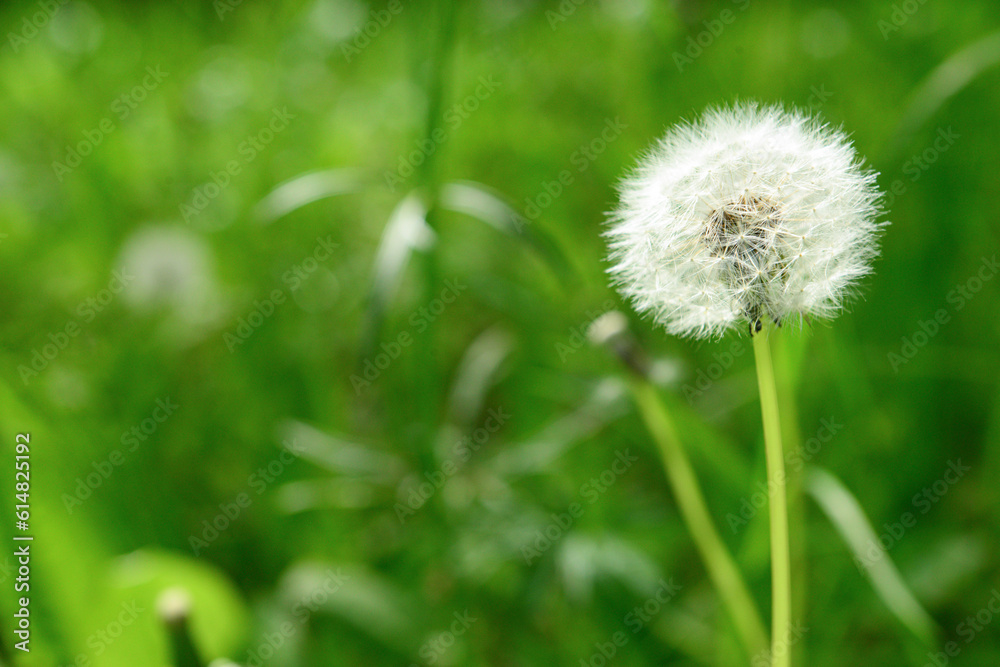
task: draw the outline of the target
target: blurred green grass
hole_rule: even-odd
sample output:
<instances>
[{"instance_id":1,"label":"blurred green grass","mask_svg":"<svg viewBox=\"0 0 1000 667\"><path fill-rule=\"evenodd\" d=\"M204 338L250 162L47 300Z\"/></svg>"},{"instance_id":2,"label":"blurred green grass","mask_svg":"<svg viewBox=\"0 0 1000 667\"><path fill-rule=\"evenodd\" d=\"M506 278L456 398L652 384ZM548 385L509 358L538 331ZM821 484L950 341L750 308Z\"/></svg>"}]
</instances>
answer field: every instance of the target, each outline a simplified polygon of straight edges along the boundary
<instances>
[{"instance_id":1,"label":"blurred green grass","mask_svg":"<svg viewBox=\"0 0 1000 667\"><path fill-rule=\"evenodd\" d=\"M577 664L613 635L663 575L684 584L678 599L620 651L619 664L732 664L733 641L664 482L656 453L614 378L619 371L605 353L572 341L609 298L622 307L604 279L602 219L615 200L614 184L665 128L711 104L749 97L809 107L850 132L886 190L902 178L874 274L847 314L803 329L797 405L803 441L828 417L845 426L811 461L839 475L881 532L958 458L973 468L889 552L948 638L962 643L961 664L996 664L1000 634L990 625L966 646L957 626L983 608L1000 581L996 554L1000 424L997 285L991 280L959 310L948 298L999 246L996 208L998 67L986 67L919 126L898 135L914 95L936 66L1000 28L993 3L925 4L884 39L878 22L891 20L894 4L808 6L720 3L585 2L554 24L561 3L483 1L458 6L449 68L434 65L435 13L448 3L408 3L349 61L344 48L389 5L337 1L238 4L220 20L211 4L73 2L58 8L28 42L10 41L40 9L38 3L6 3L0 11L0 231L3 442L33 432L36 651L13 664L71 664L77 654L106 665L163 664L167 645L151 611L100 654L88 640L132 597L121 557L137 550L159 570L143 579L214 591L195 599L193 623L205 651L243 663L318 576L308 564L347 568L352 576L288 641L272 664L407 664L428 661L427 642L466 609L480 619L436 659L443 664ZM416 337L367 389L357 393L350 377L364 364L366 311L381 234L396 205L421 181L415 174L391 191L385 181L424 137L435 72L442 75L444 112L474 96L483 76L500 83L457 126L440 115L445 137L434 149L437 182L474 181L490 187L530 221L529 229L553 237L573 270L567 279L528 244L451 210L434 210L434 284L427 286L419 248L391 297L378 343ZM689 407L681 391L737 339L691 345L633 321L643 345L672 370L667 388L719 525L765 609L768 602L766 518L733 535L724 521L764 474L752 361L743 354ZM808 557L806 664L925 664L926 653L880 602L825 516L806 505ZM256 206L280 184L310 171L356 169L364 186L262 224ZM520 550L626 447L641 458L541 558L527 566ZM447 458L450 445L482 425L490 407L512 416L426 505L401 524L393 506ZM180 407L70 514L63 500L168 396ZM256 494L247 480L276 459L292 421L332 434ZM254 503L195 559L189 538L244 491ZM289 297L231 354L223 337L277 288ZM233 159L242 170L187 224L180 207ZM952 318L896 373L889 359L942 307ZM115 127L61 182L52 166L107 118ZM81 332L26 384L20 369L72 320ZM90 321L79 308L124 267L138 277ZM340 245L294 294L284 274L313 254L319 237ZM736 18L681 72L674 60L726 10ZM468 286L422 333L414 323L448 279ZM249 161L239 147L286 107L295 118ZM123 119L113 102L142 83L148 66L168 73ZM575 160L610 118L625 126L594 160ZM959 138L924 171L912 163L949 127ZM4 643L9 649L11 597L2 596ZM564 170L573 178L547 206L542 204ZM172 569L162 551L192 562ZM337 456L356 443L357 461Z\"/></svg>"}]
</instances>

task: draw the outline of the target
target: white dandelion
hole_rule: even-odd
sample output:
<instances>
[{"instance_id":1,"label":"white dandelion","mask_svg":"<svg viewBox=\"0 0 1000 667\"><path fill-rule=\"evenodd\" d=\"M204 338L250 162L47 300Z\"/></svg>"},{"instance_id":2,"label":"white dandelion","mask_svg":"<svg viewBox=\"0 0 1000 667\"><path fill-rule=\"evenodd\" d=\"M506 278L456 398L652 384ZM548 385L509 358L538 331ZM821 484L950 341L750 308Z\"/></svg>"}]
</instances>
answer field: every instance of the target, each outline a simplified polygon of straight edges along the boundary
<instances>
[{"instance_id":1,"label":"white dandelion","mask_svg":"<svg viewBox=\"0 0 1000 667\"><path fill-rule=\"evenodd\" d=\"M844 133L799 111L751 103L709 110L699 121L673 128L621 185L621 202L607 229L612 266L609 271L619 289L641 313L649 313L672 334L699 337L718 336L743 321L749 321L751 334L760 330L763 318L779 324L791 316L807 315L825 319L838 314L856 281L870 272L881 224L876 222L881 196L875 185L876 174L866 169Z\"/></svg>"},{"instance_id":2,"label":"white dandelion","mask_svg":"<svg viewBox=\"0 0 1000 667\"><path fill-rule=\"evenodd\" d=\"M163 326L171 341L189 343L207 335L213 327L225 319L228 311L215 276L215 261L211 246L201 237L183 227L157 224L141 227L128 237L123 244L118 262L128 279L123 294L125 303L138 313L149 315L160 312L165 315Z\"/></svg>"}]
</instances>

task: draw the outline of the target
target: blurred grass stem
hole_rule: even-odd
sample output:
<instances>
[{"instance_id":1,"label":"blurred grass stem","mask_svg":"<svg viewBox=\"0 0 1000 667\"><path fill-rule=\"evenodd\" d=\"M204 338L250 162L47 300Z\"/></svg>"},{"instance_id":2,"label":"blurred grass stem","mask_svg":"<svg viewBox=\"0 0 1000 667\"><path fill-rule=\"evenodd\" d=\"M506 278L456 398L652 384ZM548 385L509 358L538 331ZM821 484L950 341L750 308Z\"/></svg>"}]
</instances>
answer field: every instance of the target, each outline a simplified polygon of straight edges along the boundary
<instances>
[{"instance_id":1,"label":"blurred grass stem","mask_svg":"<svg viewBox=\"0 0 1000 667\"><path fill-rule=\"evenodd\" d=\"M427 8L432 20L420 25L418 44L425 45L425 32L428 22L435 30L435 38L431 43L430 53L423 64L426 68L422 74L427 101L424 131L425 142L435 143L435 132L441 119L450 73L450 58L456 35L455 29L457 6L449 0L429 0ZM418 345L418 374L421 386L415 388L417 419L422 465L429 470L436 465L432 452L433 438L442 392L436 356L437 325L431 319ZM440 174L437 168L437 159L441 151L435 150L426 156L416 173L417 187L422 191L426 205L426 223L435 235L435 239L426 250L418 254L422 279L422 303L431 303L436 296L440 278L437 252L439 228L438 220L439 214Z\"/></svg>"},{"instance_id":2,"label":"blurred grass stem","mask_svg":"<svg viewBox=\"0 0 1000 667\"><path fill-rule=\"evenodd\" d=\"M667 476L680 510L708 571L709 576L728 610L745 647L751 656L766 650L768 642L765 628L758 611L735 563L715 528L692 466L677 436L675 427L653 384L643 377L633 375L631 379L631 387L640 412L662 455Z\"/></svg>"}]
</instances>

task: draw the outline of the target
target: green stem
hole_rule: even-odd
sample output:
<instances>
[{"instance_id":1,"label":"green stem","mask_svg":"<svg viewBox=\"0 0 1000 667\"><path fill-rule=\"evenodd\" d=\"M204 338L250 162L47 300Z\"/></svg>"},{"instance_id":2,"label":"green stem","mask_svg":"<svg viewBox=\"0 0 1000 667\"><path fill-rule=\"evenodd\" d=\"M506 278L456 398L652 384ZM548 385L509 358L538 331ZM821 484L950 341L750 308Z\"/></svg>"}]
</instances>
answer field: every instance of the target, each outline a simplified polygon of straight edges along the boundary
<instances>
[{"instance_id":1,"label":"green stem","mask_svg":"<svg viewBox=\"0 0 1000 667\"><path fill-rule=\"evenodd\" d=\"M735 563L716 530L691 464L680 443L670 416L659 397L656 388L644 378L633 377L631 385L637 405L644 420L660 450L665 466L666 473L679 508L703 560L710 577L729 613L749 655L755 655L767 649L767 633L758 611Z\"/></svg>"},{"instance_id":2,"label":"green stem","mask_svg":"<svg viewBox=\"0 0 1000 667\"><path fill-rule=\"evenodd\" d=\"M792 596L791 617L801 619L805 617L808 592L808 565L806 547L808 537L806 529L805 508L803 493L803 467L787 470L787 495L792 575ZM792 339L783 339L783 343L772 351L776 378L776 386L781 413L784 452L801 451L801 437L796 403L792 399L797 393L797 385L801 371L801 358L807 345L804 337L798 336ZM795 664L806 664L805 642L798 642L790 653L790 661Z\"/></svg>"},{"instance_id":3,"label":"green stem","mask_svg":"<svg viewBox=\"0 0 1000 667\"><path fill-rule=\"evenodd\" d=\"M753 337L764 433L768 478L772 584L772 640L771 645L772 667L787 667L790 663L790 646L780 646L786 639L791 622L791 575L786 482L777 394L769 343L764 331Z\"/></svg>"},{"instance_id":4,"label":"green stem","mask_svg":"<svg viewBox=\"0 0 1000 667\"><path fill-rule=\"evenodd\" d=\"M429 20L421 21L417 35L417 44L422 48L426 43L428 25L436 29L436 34L427 62L428 69L423 74L427 102L424 133L425 141L431 141L432 145L439 143L435 138L442 129L443 112L451 71L451 55L455 46L457 13L460 6L451 0L430 0L425 7ZM418 167L416 178L418 187L426 189L430 205L436 205L440 176L437 161L442 151L435 150L427 154L422 164Z\"/></svg>"},{"instance_id":5,"label":"green stem","mask_svg":"<svg viewBox=\"0 0 1000 667\"><path fill-rule=\"evenodd\" d=\"M437 133L441 131L442 116L451 72L451 57L456 35L455 27L459 5L449 0L429 0L425 6L430 19L420 24L417 42L422 51L427 41L426 32L428 25L437 32L427 55L423 80L428 102L425 116L424 141L435 145ZM417 373L413 376L421 379L414 391L414 407L416 411L417 441L421 443L422 463L426 466L436 465L433 453L434 435L439 417L442 379L439 375L436 355L437 327L432 318L418 340ZM436 236L440 233L439 216L439 199L441 180L438 158L443 151L435 150L430 153L418 169L416 176L416 186L422 191L427 209L425 221ZM441 239L436 237L431 246L417 255L422 273L422 303L427 304L437 298L439 287L438 245Z\"/></svg>"}]
</instances>

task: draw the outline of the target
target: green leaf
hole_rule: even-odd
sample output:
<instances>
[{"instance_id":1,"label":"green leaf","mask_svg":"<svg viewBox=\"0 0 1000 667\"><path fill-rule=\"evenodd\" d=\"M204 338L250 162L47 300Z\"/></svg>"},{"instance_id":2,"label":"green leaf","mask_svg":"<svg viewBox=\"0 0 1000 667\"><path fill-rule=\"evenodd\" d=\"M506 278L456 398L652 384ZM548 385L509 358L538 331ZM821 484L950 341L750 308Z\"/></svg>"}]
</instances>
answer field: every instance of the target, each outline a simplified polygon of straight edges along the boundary
<instances>
[{"instance_id":1,"label":"green leaf","mask_svg":"<svg viewBox=\"0 0 1000 667\"><path fill-rule=\"evenodd\" d=\"M262 224L270 224L282 217L306 205L322 199L360 191L364 183L358 171L353 169L336 169L302 174L279 185L260 201L255 208L254 216Z\"/></svg>"},{"instance_id":2,"label":"green leaf","mask_svg":"<svg viewBox=\"0 0 1000 667\"><path fill-rule=\"evenodd\" d=\"M361 347L360 359L367 358L377 345L387 307L394 297L403 277L406 267L414 251L430 249L436 241L435 234L427 222L427 208L418 193L411 193L397 205L384 229L376 255Z\"/></svg>"},{"instance_id":3,"label":"green leaf","mask_svg":"<svg viewBox=\"0 0 1000 667\"><path fill-rule=\"evenodd\" d=\"M486 185L470 181L459 181L447 184L442 189L440 195L441 207L464 214L481 221L501 232L523 241L539 253L549 266L566 285L573 283L577 277L566 255L554 238L515 211L502 197Z\"/></svg>"},{"instance_id":4,"label":"green leaf","mask_svg":"<svg viewBox=\"0 0 1000 667\"><path fill-rule=\"evenodd\" d=\"M510 334L499 328L494 327L483 332L468 346L459 364L451 390L449 402L450 415L453 422L462 427L470 427L483 409L487 393L495 384L501 373L503 364L508 358L513 348L513 340Z\"/></svg>"},{"instance_id":5,"label":"green leaf","mask_svg":"<svg viewBox=\"0 0 1000 667\"><path fill-rule=\"evenodd\" d=\"M1000 64L1000 32L994 32L953 54L933 70L914 91L898 126L892 146L893 154L901 150L906 141L915 133L950 99L968 86L978 77L990 68Z\"/></svg>"},{"instance_id":6,"label":"green leaf","mask_svg":"<svg viewBox=\"0 0 1000 667\"><path fill-rule=\"evenodd\" d=\"M363 566L335 566L330 564L300 563L287 571L279 585L280 595L293 610L296 606L335 617L344 623L354 627L383 644L406 655L415 655L421 642L422 628L427 615L419 611L416 605L394 582Z\"/></svg>"},{"instance_id":7,"label":"green leaf","mask_svg":"<svg viewBox=\"0 0 1000 667\"><path fill-rule=\"evenodd\" d=\"M249 615L240 593L225 574L205 560L181 554L152 549L143 549L120 557L111 562L109 574L111 607L118 613L134 614L133 627L107 648L109 664L134 666L136 655L163 656L158 660L150 660L147 664L168 664L170 654L168 634L157 614L157 605L164 592L172 590L182 591L190 600L189 632L199 653L206 660L233 656L248 640Z\"/></svg>"},{"instance_id":8,"label":"green leaf","mask_svg":"<svg viewBox=\"0 0 1000 667\"><path fill-rule=\"evenodd\" d=\"M805 490L813 497L842 537L851 551L856 562L864 563L874 590L886 606L908 630L927 646L935 645L938 629L933 619L911 592L889 555L881 548L878 537L859 502L840 480L831 473L821 468L809 468L805 478ZM868 554L873 547L879 549L879 557L872 559Z\"/></svg>"}]
</instances>

